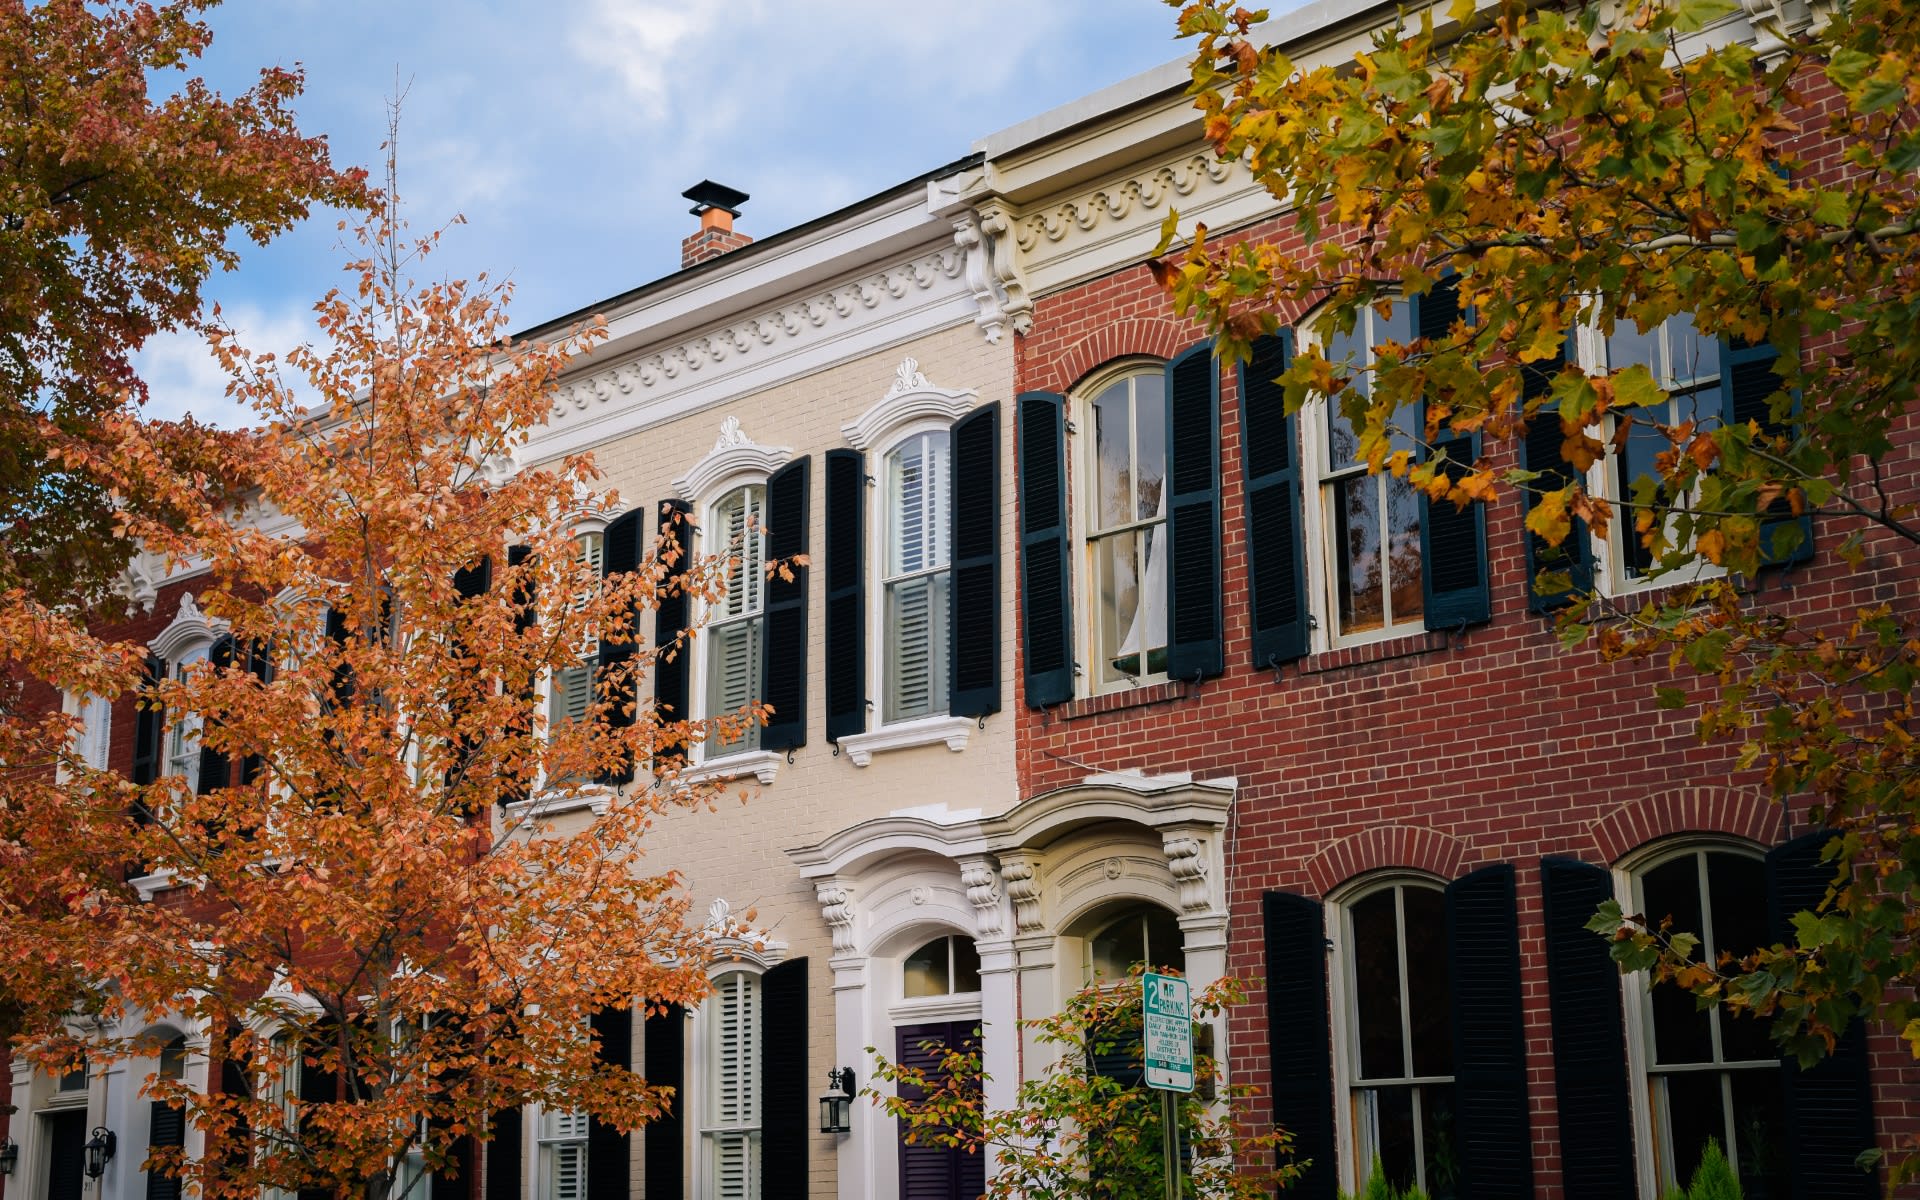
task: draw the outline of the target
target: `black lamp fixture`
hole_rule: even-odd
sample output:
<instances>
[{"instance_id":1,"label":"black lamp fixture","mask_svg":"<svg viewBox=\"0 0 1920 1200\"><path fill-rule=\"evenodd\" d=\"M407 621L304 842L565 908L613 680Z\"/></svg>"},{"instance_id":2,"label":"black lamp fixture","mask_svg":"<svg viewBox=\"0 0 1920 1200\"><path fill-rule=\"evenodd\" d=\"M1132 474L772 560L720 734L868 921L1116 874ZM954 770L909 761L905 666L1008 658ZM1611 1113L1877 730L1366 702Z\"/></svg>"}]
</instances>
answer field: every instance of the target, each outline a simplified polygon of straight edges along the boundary
<instances>
[{"instance_id":1,"label":"black lamp fixture","mask_svg":"<svg viewBox=\"0 0 1920 1200\"><path fill-rule=\"evenodd\" d=\"M0 1176L11 1176L14 1172L18 1163L19 1146L9 1137L0 1139Z\"/></svg>"},{"instance_id":2,"label":"black lamp fixture","mask_svg":"<svg viewBox=\"0 0 1920 1200\"><path fill-rule=\"evenodd\" d=\"M99 1179L104 1173L107 1164L114 1156L117 1146L117 1135L111 1130L103 1126L92 1130L89 1140L84 1145L85 1157L85 1173L89 1179Z\"/></svg>"},{"instance_id":3,"label":"black lamp fixture","mask_svg":"<svg viewBox=\"0 0 1920 1200\"><path fill-rule=\"evenodd\" d=\"M820 1132L825 1133L849 1133L851 1129L851 1112L855 1082L854 1070L848 1066L829 1071L829 1090L820 1097Z\"/></svg>"}]
</instances>

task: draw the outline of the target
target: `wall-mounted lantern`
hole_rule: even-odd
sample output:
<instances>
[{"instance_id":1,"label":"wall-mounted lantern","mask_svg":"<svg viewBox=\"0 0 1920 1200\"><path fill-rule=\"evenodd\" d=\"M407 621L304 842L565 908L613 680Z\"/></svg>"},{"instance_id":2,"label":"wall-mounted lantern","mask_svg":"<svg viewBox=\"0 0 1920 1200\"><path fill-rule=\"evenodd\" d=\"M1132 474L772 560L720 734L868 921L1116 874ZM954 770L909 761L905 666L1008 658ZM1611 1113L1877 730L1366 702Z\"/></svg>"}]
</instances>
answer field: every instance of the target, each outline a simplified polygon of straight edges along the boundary
<instances>
[{"instance_id":1,"label":"wall-mounted lantern","mask_svg":"<svg viewBox=\"0 0 1920 1200\"><path fill-rule=\"evenodd\" d=\"M10 1138L0 1139L0 1176L11 1176L16 1168L19 1156L19 1146Z\"/></svg>"},{"instance_id":2,"label":"wall-mounted lantern","mask_svg":"<svg viewBox=\"0 0 1920 1200\"><path fill-rule=\"evenodd\" d=\"M820 1097L820 1131L824 1133L847 1133L851 1131L851 1111L855 1081L854 1070L848 1066L829 1071L829 1090Z\"/></svg>"},{"instance_id":3,"label":"wall-mounted lantern","mask_svg":"<svg viewBox=\"0 0 1920 1200\"><path fill-rule=\"evenodd\" d=\"M103 1126L94 1128L88 1141L84 1145L85 1157L85 1173L89 1179L99 1179L104 1173L107 1164L114 1156L117 1146L117 1136L113 1131Z\"/></svg>"}]
</instances>

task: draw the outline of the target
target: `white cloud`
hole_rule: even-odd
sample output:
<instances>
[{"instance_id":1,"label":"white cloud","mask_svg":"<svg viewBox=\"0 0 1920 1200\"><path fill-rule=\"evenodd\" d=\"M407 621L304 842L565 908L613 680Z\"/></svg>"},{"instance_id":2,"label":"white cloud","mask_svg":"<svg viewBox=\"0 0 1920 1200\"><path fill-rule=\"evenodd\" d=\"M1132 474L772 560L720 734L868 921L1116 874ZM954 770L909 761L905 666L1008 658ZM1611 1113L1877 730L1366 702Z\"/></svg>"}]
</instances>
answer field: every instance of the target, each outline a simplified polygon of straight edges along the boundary
<instances>
[{"instance_id":1,"label":"white cloud","mask_svg":"<svg viewBox=\"0 0 1920 1200\"><path fill-rule=\"evenodd\" d=\"M149 340L134 360L135 369L150 389L146 413L157 418L178 418L190 414L200 422L222 428L238 428L257 423L252 409L227 394L230 378L221 369L205 340L195 333L178 331L159 334ZM273 353L280 361L291 348L314 339L317 332L306 314L270 313L249 303L223 307L221 318L237 332L239 344L257 353ZM283 376L300 393L306 392L305 381L283 371Z\"/></svg>"},{"instance_id":2,"label":"white cloud","mask_svg":"<svg viewBox=\"0 0 1920 1200\"><path fill-rule=\"evenodd\" d=\"M710 55L699 52L701 43L717 43L730 38L759 17L758 5L737 0L681 0L665 3L649 0L589 0L572 31L571 46L586 62L611 70L641 115L655 119L666 118L691 97L686 89L712 76L716 63Z\"/></svg>"}]
</instances>

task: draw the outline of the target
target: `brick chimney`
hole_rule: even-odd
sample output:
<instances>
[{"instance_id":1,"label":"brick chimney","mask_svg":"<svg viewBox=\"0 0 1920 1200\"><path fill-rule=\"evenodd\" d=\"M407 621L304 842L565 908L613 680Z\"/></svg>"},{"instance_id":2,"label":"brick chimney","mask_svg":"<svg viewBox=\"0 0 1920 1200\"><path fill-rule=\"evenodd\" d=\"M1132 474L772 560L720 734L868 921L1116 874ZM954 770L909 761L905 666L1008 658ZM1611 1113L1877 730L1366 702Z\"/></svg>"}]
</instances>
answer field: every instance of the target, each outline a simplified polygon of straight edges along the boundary
<instances>
[{"instance_id":1,"label":"brick chimney","mask_svg":"<svg viewBox=\"0 0 1920 1200\"><path fill-rule=\"evenodd\" d=\"M753 238L734 230L733 223L741 205L749 198L747 194L711 181L703 181L682 194L694 203L691 213L700 218L700 228L682 242L682 269L688 268L749 244Z\"/></svg>"}]
</instances>

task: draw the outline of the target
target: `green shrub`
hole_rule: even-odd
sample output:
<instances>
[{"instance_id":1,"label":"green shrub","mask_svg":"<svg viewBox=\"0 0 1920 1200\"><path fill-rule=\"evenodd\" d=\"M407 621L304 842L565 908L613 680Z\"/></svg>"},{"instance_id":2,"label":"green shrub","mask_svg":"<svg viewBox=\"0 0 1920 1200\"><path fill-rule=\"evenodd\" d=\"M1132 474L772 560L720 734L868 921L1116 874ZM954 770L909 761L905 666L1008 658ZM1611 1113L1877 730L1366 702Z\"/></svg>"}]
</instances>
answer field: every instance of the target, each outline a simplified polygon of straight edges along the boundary
<instances>
[{"instance_id":1,"label":"green shrub","mask_svg":"<svg viewBox=\"0 0 1920 1200\"><path fill-rule=\"evenodd\" d=\"M1687 1200L1743 1200L1740 1183L1724 1154L1717 1139L1709 1138L1703 1150L1701 1160L1687 1188Z\"/></svg>"}]
</instances>

